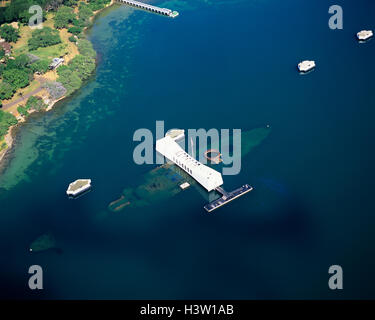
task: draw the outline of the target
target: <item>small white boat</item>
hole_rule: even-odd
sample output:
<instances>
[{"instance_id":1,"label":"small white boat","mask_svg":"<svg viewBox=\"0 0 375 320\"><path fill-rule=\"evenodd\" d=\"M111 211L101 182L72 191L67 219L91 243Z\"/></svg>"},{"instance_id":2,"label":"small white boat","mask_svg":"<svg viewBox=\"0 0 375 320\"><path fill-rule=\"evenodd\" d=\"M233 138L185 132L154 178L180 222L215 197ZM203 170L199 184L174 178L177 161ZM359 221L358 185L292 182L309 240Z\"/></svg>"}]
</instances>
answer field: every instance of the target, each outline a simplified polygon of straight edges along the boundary
<instances>
[{"instance_id":1,"label":"small white boat","mask_svg":"<svg viewBox=\"0 0 375 320\"><path fill-rule=\"evenodd\" d=\"M357 39L360 41L365 41L371 38L372 36L373 38L373 31L369 30L363 30L357 33Z\"/></svg>"},{"instance_id":2,"label":"small white boat","mask_svg":"<svg viewBox=\"0 0 375 320\"><path fill-rule=\"evenodd\" d=\"M187 182L185 182L181 184L180 187L183 191L184 190L188 188L189 186L190 188L190 184Z\"/></svg>"},{"instance_id":3,"label":"small white boat","mask_svg":"<svg viewBox=\"0 0 375 320\"><path fill-rule=\"evenodd\" d=\"M301 62L298 65L298 69L300 72L304 72L304 73L309 71L315 68L316 66L315 61L306 60Z\"/></svg>"},{"instance_id":4,"label":"small white boat","mask_svg":"<svg viewBox=\"0 0 375 320\"><path fill-rule=\"evenodd\" d=\"M68 196L70 196L74 197L79 195L91 189L91 179L79 179L69 184L69 186L66 192Z\"/></svg>"}]
</instances>

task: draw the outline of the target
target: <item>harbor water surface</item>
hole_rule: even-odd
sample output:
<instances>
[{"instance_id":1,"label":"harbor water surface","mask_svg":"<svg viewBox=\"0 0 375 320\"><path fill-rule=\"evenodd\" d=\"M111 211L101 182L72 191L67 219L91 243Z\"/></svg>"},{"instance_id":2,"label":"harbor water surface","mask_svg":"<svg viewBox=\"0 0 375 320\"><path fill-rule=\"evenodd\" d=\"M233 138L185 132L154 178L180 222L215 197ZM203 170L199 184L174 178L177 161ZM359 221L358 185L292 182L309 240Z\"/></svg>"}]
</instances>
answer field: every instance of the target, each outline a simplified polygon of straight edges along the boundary
<instances>
[{"instance_id":1,"label":"harbor water surface","mask_svg":"<svg viewBox=\"0 0 375 320\"><path fill-rule=\"evenodd\" d=\"M179 18L173 19L119 5L106 9L96 20L88 35L98 53L98 66L95 76L74 96L58 104L52 112L31 115L30 120L17 130L14 148L0 177L0 296L20 298L93 299L272 298L375 298L374 257L375 223L373 195L375 176L374 172L375 64L375 40L359 45L354 34L363 29L375 29L375 2L370 0L340 1L344 11L344 30L329 30L328 1L267 0L227 1L174 1L151 3L179 11ZM133 133L140 128L154 129L156 120L164 120L166 128L239 128L245 131L270 125L271 133L243 159L240 175L224 177L224 186L228 191L247 183L255 187L252 192L209 214L202 207L208 202L193 188L150 206L116 212L108 211L108 204L121 196L122 191L156 166L135 164L133 160ZM67 199L65 192L68 184L78 178L92 178L93 191L76 200ZM28 289L28 267L36 263L44 270L44 289L37 292ZM344 290L329 290L329 266L338 264L344 269ZM53 235L56 248L39 252L29 252L31 242L46 233ZM295 65L305 59L316 60L317 68L307 75L299 75Z\"/></svg>"}]
</instances>

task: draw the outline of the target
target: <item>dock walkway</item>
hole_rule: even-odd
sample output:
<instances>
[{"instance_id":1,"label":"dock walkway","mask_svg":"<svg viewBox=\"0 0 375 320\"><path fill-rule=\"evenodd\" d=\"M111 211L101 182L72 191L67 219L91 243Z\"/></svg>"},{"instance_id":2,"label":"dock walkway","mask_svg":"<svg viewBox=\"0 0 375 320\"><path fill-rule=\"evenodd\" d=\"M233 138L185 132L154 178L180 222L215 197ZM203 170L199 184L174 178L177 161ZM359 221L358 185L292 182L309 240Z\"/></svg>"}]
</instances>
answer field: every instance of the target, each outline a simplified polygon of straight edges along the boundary
<instances>
[{"instance_id":1,"label":"dock walkway","mask_svg":"<svg viewBox=\"0 0 375 320\"><path fill-rule=\"evenodd\" d=\"M246 184L241 187L237 189L230 192L225 191L224 189L220 187L216 188L216 191L222 194L222 197L218 199L213 201L206 205L204 207L207 212L211 212L243 195L253 190L253 189L254 188L247 184Z\"/></svg>"},{"instance_id":2,"label":"dock walkway","mask_svg":"<svg viewBox=\"0 0 375 320\"><path fill-rule=\"evenodd\" d=\"M155 6L143 3L138 1L130 0L115 0L118 2L132 6L138 8L145 10L146 10L173 18L177 16L178 14L178 12L177 11L173 11L169 9L165 8L162 8Z\"/></svg>"}]
</instances>

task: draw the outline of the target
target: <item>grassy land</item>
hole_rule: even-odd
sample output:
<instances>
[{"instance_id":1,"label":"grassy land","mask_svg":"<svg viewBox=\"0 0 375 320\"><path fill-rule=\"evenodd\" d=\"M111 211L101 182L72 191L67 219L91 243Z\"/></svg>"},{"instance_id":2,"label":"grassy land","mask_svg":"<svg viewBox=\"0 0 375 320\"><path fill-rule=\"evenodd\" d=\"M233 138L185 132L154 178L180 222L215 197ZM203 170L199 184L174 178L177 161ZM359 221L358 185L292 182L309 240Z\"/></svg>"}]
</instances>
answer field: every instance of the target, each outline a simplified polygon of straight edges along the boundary
<instances>
[{"instance_id":1,"label":"grassy land","mask_svg":"<svg viewBox=\"0 0 375 320\"><path fill-rule=\"evenodd\" d=\"M34 51L30 51L30 53L35 55L41 58L42 59L48 59L50 60L55 57L63 56L69 52L67 49L67 45L66 43L62 43L60 44L59 44L43 48L38 48L38 49Z\"/></svg>"},{"instance_id":2,"label":"grassy land","mask_svg":"<svg viewBox=\"0 0 375 320\"><path fill-rule=\"evenodd\" d=\"M3 76L7 84L15 84L14 88L18 88L26 84L25 77L19 77L17 72L9 72L9 70L25 70L28 75L33 78L27 87L17 90L11 99L2 101L3 107L0 111L0 156L5 154L7 147L7 143L11 143L11 137L6 133L9 133L9 128L24 120L30 112L41 110L46 108L48 103L47 101L54 102L63 98L80 88L83 82L91 76L95 69L96 61L95 63L96 53L89 41L84 39L82 32L79 36L78 44L69 40L73 35L66 30L73 26L73 22L62 29L57 29L62 43L46 47L40 47L36 50L30 52L28 43L31 38L34 30L27 26L20 25L16 22L12 22L11 25L15 28L19 29L19 38L16 43L12 43L12 49L11 56L3 60L6 64L5 68L10 68L2 74L1 83ZM46 71L48 65L48 61L56 57L63 57L65 66L59 68L59 73L55 70ZM41 64L33 66L21 64L24 58L20 55L31 53L32 54L42 59ZM54 13L48 13L46 17L47 20L43 22L43 26L56 30L54 26ZM104 1L90 1L91 9L107 6L113 3L108 0ZM56 81L57 79L61 84L54 86L49 85L49 90L42 89L41 85L47 80ZM4 84L3 97L10 96L6 94L13 88ZM89 19L80 17L86 27L82 31L90 25L86 22L93 20L93 16ZM74 10L78 17L78 6ZM41 72L41 75L37 73L31 74L36 71ZM0 5L6 3L0 0ZM94 11L94 15L100 11L100 10ZM67 89L61 93L61 85L63 90ZM80 0L84 3L88 0ZM51 41L50 43L55 43L58 41ZM23 116L20 119L20 112ZM76 30L72 32L78 34ZM32 94L34 98L30 97Z\"/></svg>"},{"instance_id":3,"label":"grassy land","mask_svg":"<svg viewBox=\"0 0 375 320\"><path fill-rule=\"evenodd\" d=\"M30 27L26 26L22 26L19 28L20 32L20 37L17 42L18 43L13 44L13 54L17 56L21 54L28 53L27 41L31 38L32 29Z\"/></svg>"},{"instance_id":4,"label":"grassy land","mask_svg":"<svg viewBox=\"0 0 375 320\"><path fill-rule=\"evenodd\" d=\"M21 26L20 31L20 37L16 44L13 45L13 55L17 56L21 54L30 53L35 55L43 59L51 59L69 53L69 49L71 49L71 43L68 39L70 35L66 30L60 30L60 36L64 35L65 37L61 37L63 43L52 46L43 48L39 48L34 51L29 51L28 44L28 40L31 38L33 30L28 26ZM47 16L47 20L43 24L44 27L49 27L54 29L54 15L50 13ZM69 34L69 36L65 36L65 33Z\"/></svg>"},{"instance_id":5,"label":"grassy land","mask_svg":"<svg viewBox=\"0 0 375 320\"><path fill-rule=\"evenodd\" d=\"M80 87L84 81L88 79L95 69L95 58L96 54L90 42L86 40L80 34L78 42L73 42L69 40L73 35L66 30L74 24L65 25L63 29L55 29L54 22L55 13L48 13L46 19L43 23L43 27L48 27L53 30L57 30L62 43L45 47L40 47L36 50L30 51L28 44L34 30L27 26L20 25L16 22L10 23L13 27L19 29L19 38L16 43L12 43L12 50L11 57L6 59L6 67L11 66L6 75L6 81L13 79L10 75L9 70L15 69L14 65L23 61L21 55L29 53L36 56L42 60L42 75L32 74L32 71L39 70L28 66L22 70L26 69L29 76L34 78L27 87L17 90L11 99L2 101L5 108L1 111L3 120L0 123L1 135L6 134L8 128L17 123L18 116L22 114L24 119L29 113L40 109L27 103L29 96L39 97L44 101L48 100L53 102L62 97L57 95L58 91L50 91L52 87L49 87L49 92L41 87L46 80L61 82L67 91L64 96L69 95ZM46 72L46 63L57 57L63 57L65 66L59 68L59 72L56 70L50 70ZM0 136L0 152L7 147L3 136ZM14 82L19 89L22 80L17 81L17 75ZM75 7L73 12L78 13L78 7ZM14 61L13 66L9 64L12 58ZM24 68L22 64L19 64L20 68ZM41 67L37 64L37 68Z\"/></svg>"}]
</instances>

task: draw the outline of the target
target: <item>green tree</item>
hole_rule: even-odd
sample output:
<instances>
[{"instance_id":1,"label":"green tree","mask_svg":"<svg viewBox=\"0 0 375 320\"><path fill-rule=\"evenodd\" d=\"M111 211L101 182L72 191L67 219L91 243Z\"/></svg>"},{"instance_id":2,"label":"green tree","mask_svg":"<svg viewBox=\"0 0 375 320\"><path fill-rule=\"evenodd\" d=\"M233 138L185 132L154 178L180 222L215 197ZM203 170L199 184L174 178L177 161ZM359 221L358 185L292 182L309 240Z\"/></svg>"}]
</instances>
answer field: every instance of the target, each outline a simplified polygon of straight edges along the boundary
<instances>
[{"instance_id":1,"label":"green tree","mask_svg":"<svg viewBox=\"0 0 375 320\"><path fill-rule=\"evenodd\" d=\"M46 105L41 98L33 96L31 96L27 101L25 107L28 110L33 109L37 111L41 110L41 109L46 107Z\"/></svg>"},{"instance_id":2,"label":"green tree","mask_svg":"<svg viewBox=\"0 0 375 320\"><path fill-rule=\"evenodd\" d=\"M92 58L96 58L96 51L94 50L91 42L85 39L81 39L78 43L78 49L80 53L81 54Z\"/></svg>"},{"instance_id":3,"label":"green tree","mask_svg":"<svg viewBox=\"0 0 375 320\"><path fill-rule=\"evenodd\" d=\"M50 61L48 60L38 60L38 61L30 65L30 69L31 69L33 73L38 72L43 74L48 71L50 63Z\"/></svg>"},{"instance_id":4,"label":"green tree","mask_svg":"<svg viewBox=\"0 0 375 320\"><path fill-rule=\"evenodd\" d=\"M16 69L25 69L28 65L30 61L30 58L25 54L21 54L21 55L16 57L14 60L10 60L8 61L6 69L8 69L8 70L13 68Z\"/></svg>"},{"instance_id":5,"label":"green tree","mask_svg":"<svg viewBox=\"0 0 375 320\"><path fill-rule=\"evenodd\" d=\"M11 98L14 94L15 90L14 89L9 83L3 82L1 83L0 84L0 99L3 100L7 100Z\"/></svg>"},{"instance_id":6,"label":"green tree","mask_svg":"<svg viewBox=\"0 0 375 320\"><path fill-rule=\"evenodd\" d=\"M3 80L13 86L14 89L23 88L27 86L30 82L29 75L25 70L13 69L6 69L3 74Z\"/></svg>"},{"instance_id":7,"label":"green tree","mask_svg":"<svg viewBox=\"0 0 375 320\"><path fill-rule=\"evenodd\" d=\"M12 27L11 25L5 24L0 29L0 36L8 42L16 42L19 37L19 30Z\"/></svg>"},{"instance_id":8,"label":"green tree","mask_svg":"<svg viewBox=\"0 0 375 320\"><path fill-rule=\"evenodd\" d=\"M28 116L28 112L26 107L22 106L18 106L17 109L18 112L22 115L26 117Z\"/></svg>"},{"instance_id":9,"label":"green tree","mask_svg":"<svg viewBox=\"0 0 375 320\"><path fill-rule=\"evenodd\" d=\"M4 14L4 17L5 21L9 22L16 21L21 15L21 13L23 13L28 10L28 9L31 5L31 1L25 0L12 0L10 4L6 7Z\"/></svg>"},{"instance_id":10,"label":"green tree","mask_svg":"<svg viewBox=\"0 0 375 320\"><path fill-rule=\"evenodd\" d=\"M79 1L77 0L64 0L64 5L71 7L75 7L77 6Z\"/></svg>"},{"instance_id":11,"label":"green tree","mask_svg":"<svg viewBox=\"0 0 375 320\"><path fill-rule=\"evenodd\" d=\"M82 81L78 75L77 72L71 71L70 68L62 68L65 66L61 66L58 71L59 78L58 79L67 91L67 95L69 95L82 86Z\"/></svg>"},{"instance_id":12,"label":"green tree","mask_svg":"<svg viewBox=\"0 0 375 320\"><path fill-rule=\"evenodd\" d=\"M40 47L46 47L61 43L61 39L58 31L52 29L48 27L44 27L43 29L38 29L34 31L33 30L32 37L28 40L28 44L30 51L35 50L39 48Z\"/></svg>"},{"instance_id":13,"label":"green tree","mask_svg":"<svg viewBox=\"0 0 375 320\"><path fill-rule=\"evenodd\" d=\"M69 63L69 68L77 73L80 78L80 79L85 80L89 78L95 69L95 61L93 58L86 56L81 55L77 55L76 57L72 59Z\"/></svg>"},{"instance_id":14,"label":"green tree","mask_svg":"<svg viewBox=\"0 0 375 320\"><path fill-rule=\"evenodd\" d=\"M52 2L57 2L63 0L13 0L8 3L6 7L0 7L0 23L17 21L22 23L27 24L31 15L28 11L32 5L39 5L43 8L48 4Z\"/></svg>"},{"instance_id":15,"label":"green tree","mask_svg":"<svg viewBox=\"0 0 375 320\"><path fill-rule=\"evenodd\" d=\"M15 20L24 25L28 25L31 17L34 16L34 13L29 13L29 8L28 6L27 10L23 11L19 13L17 18ZM45 21L46 19L46 11L42 11L42 21ZM29 5L32 6L30 5L35 5L35 3L33 3ZM36 20L33 21L36 22Z\"/></svg>"},{"instance_id":16,"label":"green tree","mask_svg":"<svg viewBox=\"0 0 375 320\"><path fill-rule=\"evenodd\" d=\"M86 21L80 18L81 19L74 19L72 23L73 25L74 26L84 28L86 25L87 27L87 25Z\"/></svg>"},{"instance_id":17,"label":"green tree","mask_svg":"<svg viewBox=\"0 0 375 320\"><path fill-rule=\"evenodd\" d=\"M96 11L101 9L105 7L106 4L110 3L110 0L89 0L88 2L88 6L93 10L91 11Z\"/></svg>"},{"instance_id":18,"label":"green tree","mask_svg":"<svg viewBox=\"0 0 375 320\"><path fill-rule=\"evenodd\" d=\"M89 6L84 3L81 3L79 7L79 15L78 13L79 18L85 22L87 22L92 15L93 17L93 12L90 8Z\"/></svg>"},{"instance_id":19,"label":"green tree","mask_svg":"<svg viewBox=\"0 0 375 320\"><path fill-rule=\"evenodd\" d=\"M70 27L68 30L68 32L73 33L71 34L77 35L81 33L82 32L82 28L77 26L72 26L74 27Z\"/></svg>"},{"instance_id":20,"label":"green tree","mask_svg":"<svg viewBox=\"0 0 375 320\"><path fill-rule=\"evenodd\" d=\"M7 133L10 126L17 124L17 119L10 113L0 110L0 138L6 134Z\"/></svg>"},{"instance_id":21,"label":"green tree","mask_svg":"<svg viewBox=\"0 0 375 320\"><path fill-rule=\"evenodd\" d=\"M68 27L70 23L72 23L75 18L75 16L74 12L72 8L65 6L63 6L59 8L55 16L55 24L54 22L55 27L59 29L66 28Z\"/></svg>"}]
</instances>

